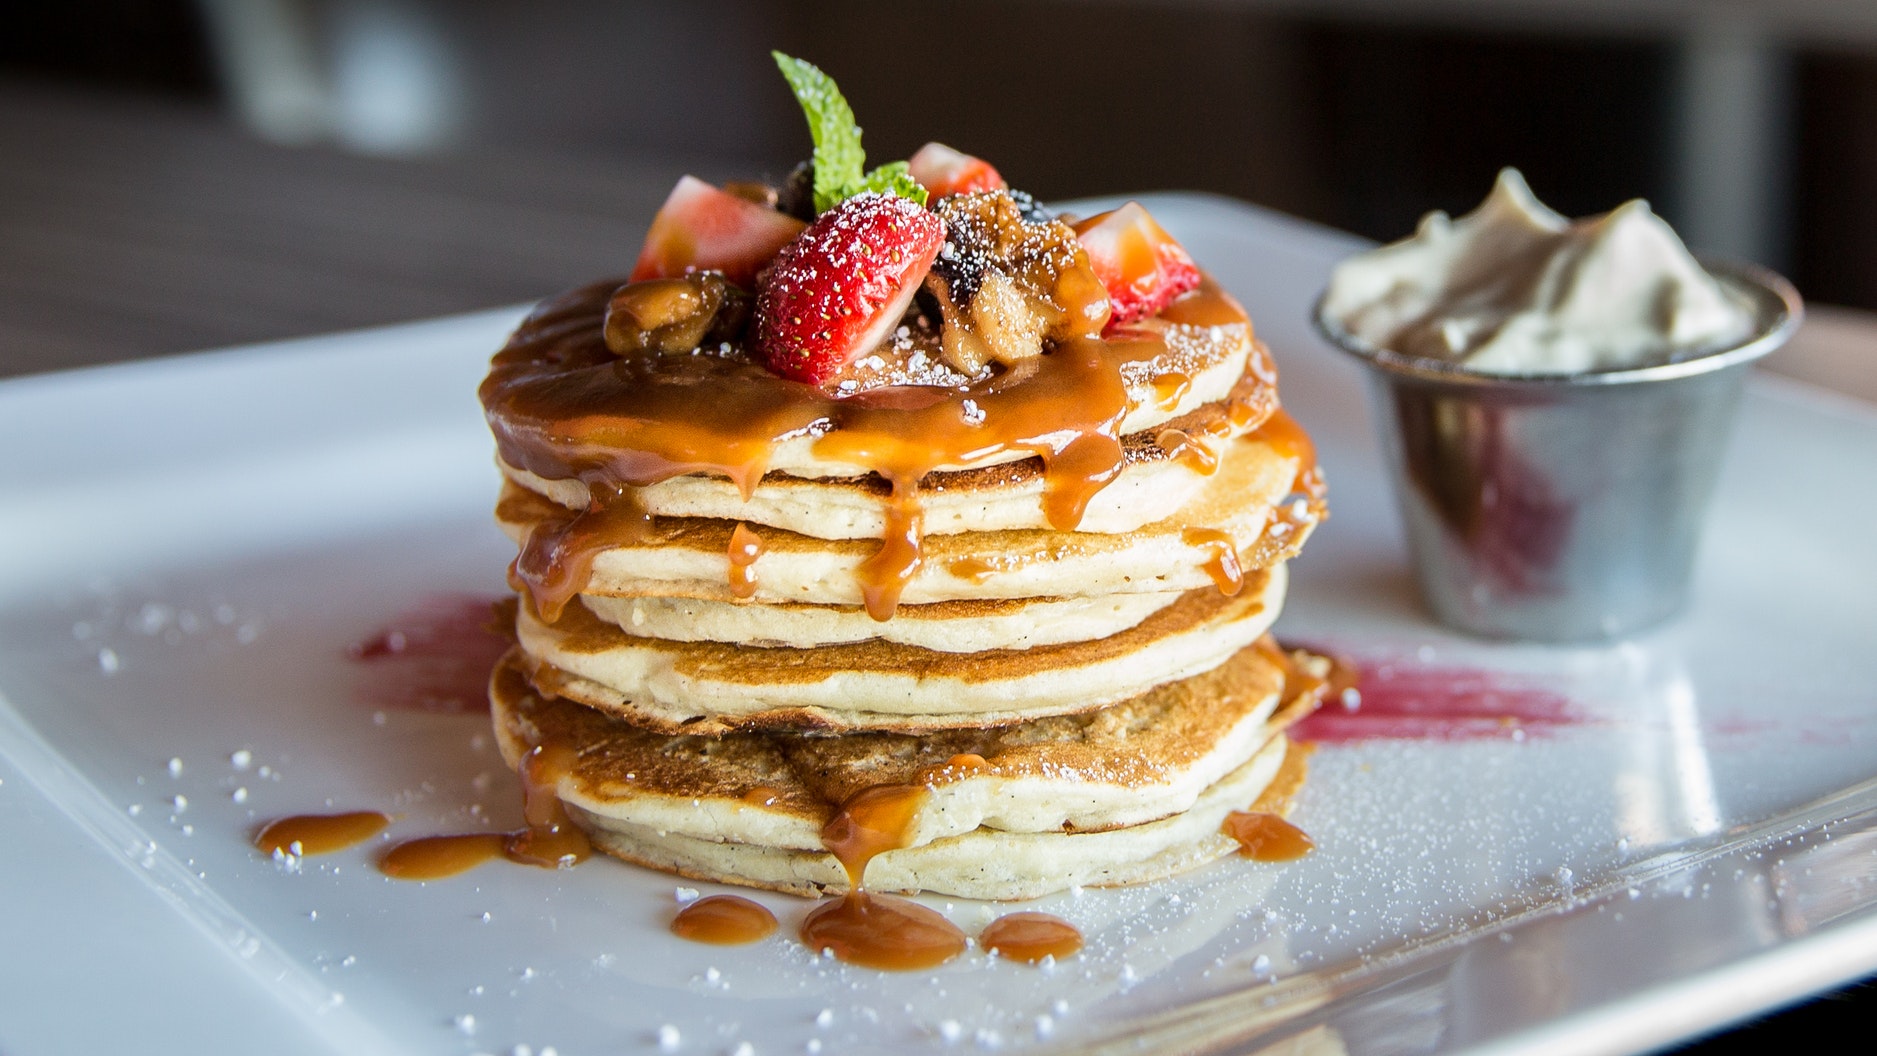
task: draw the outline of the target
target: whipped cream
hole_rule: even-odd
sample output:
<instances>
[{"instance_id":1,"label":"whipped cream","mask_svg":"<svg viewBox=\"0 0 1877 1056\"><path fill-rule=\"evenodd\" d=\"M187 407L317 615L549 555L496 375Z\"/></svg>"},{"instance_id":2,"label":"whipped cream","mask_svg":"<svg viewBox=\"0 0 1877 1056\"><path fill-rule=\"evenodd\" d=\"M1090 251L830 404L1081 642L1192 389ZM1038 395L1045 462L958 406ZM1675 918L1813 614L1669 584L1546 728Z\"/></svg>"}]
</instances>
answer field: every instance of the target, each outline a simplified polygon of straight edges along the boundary
<instances>
[{"instance_id":1,"label":"whipped cream","mask_svg":"<svg viewBox=\"0 0 1877 1056\"><path fill-rule=\"evenodd\" d=\"M1602 216L1571 221L1538 202L1517 170L1506 168L1481 206L1457 220L1438 210L1423 217L1414 236L1344 261L1334 272L1322 312L1350 334L1396 353L1459 363L1475 371L1496 374L1565 374L1655 365L1736 346L1751 335L1755 319L1747 302L1700 267L1670 227L1637 198Z\"/></svg>"}]
</instances>

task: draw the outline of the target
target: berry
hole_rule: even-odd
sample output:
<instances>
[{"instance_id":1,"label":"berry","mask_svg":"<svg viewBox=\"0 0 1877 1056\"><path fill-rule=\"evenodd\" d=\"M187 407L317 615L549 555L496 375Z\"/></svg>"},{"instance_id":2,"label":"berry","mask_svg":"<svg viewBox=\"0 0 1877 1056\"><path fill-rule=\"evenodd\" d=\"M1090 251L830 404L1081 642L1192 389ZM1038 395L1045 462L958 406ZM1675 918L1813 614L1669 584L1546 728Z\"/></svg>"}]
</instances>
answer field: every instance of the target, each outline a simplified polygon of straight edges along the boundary
<instances>
[{"instance_id":1,"label":"berry","mask_svg":"<svg viewBox=\"0 0 1877 1056\"><path fill-rule=\"evenodd\" d=\"M983 160L936 142L928 142L908 160L910 175L924 187L935 200L949 195L1006 188L1006 183L996 169Z\"/></svg>"},{"instance_id":2,"label":"berry","mask_svg":"<svg viewBox=\"0 0 1877 1056\"><path fill-rule=\"evenodd\" d=\"M755 318L755 354L774 374L820 385L882 341L900 321L945 240L943 221L908 199L867 193L846 199L825 213L782 250L758 295Z\"/></svg>"},{"instance_id":3,"label":"berry","mask_svg":"<svg viewBox=\"0 0 1877 1056\"><path fill-rule=\"evenodd\" d=\"M1199 285L1202 276L1190 256L1137 202L1130 202L1120 208L1094 216L1075 225L1076 235L1087 253L1092 268L1106 288L1114 309L1109 328L1152 316L1176 298Z\"/></svg>"},{"instance_id":4,"label":"berry","mask_svg":"<svg viewBox=\"0 0 1877 1056\"><path fill-rule=\"evenodd\" d=\"M732 284L753 289L758 272L805 228L803 222L759 203L715 187L694 177L685 176L678 182L654 218L636 266L630 277L632 281L677 277L693 271L712 270L721 271Z\"/></svg>"}]
</instances>

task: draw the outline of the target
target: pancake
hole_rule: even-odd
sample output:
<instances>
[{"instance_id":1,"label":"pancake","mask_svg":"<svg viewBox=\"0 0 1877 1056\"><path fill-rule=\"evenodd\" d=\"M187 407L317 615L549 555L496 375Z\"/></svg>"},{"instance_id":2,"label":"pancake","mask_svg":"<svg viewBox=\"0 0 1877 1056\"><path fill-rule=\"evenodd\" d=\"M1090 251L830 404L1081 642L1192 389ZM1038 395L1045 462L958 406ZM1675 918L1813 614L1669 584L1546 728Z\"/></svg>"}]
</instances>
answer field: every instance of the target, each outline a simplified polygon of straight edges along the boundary
<instances>
[{"instance_id":1,"label":"pancake","mask_svg":"<svg viewBox=\"0 0 1877 1056\"><path fill-rule=\"evenodd\" d=\"M1235 852L1237 843L1219 831L1227 814L1250 806L1265 809L1257 800L1296 752L1279 733L1255 757L1209 789L1188 811L1160 821L1101 832L1014 833L983 829L917 847L880 854L867 867L866 886L872 892L927 893L988 900L1026 900L1077 886L1122 886L1161 880ZM605 825L589 817L588 838L604 852L633 863L696 879L812 896L848 889L840 865L826 853L711 841L627 824Z\"/></svg>"},{"instance_id":2,"label":"pancake","mask_svg":"<svg viewBox=\"0 0 1877 1056\"><path fill-rule=\"evenodd\" d=\"M900 606L892 620L876 621L861 608L793 603L755 604L679 598L622 598L588 595L579 600L595 616L631 635L679 642L708 641L736 643L757 647L809 648L876 640L949 653L969 653L997 649L1023 649L1106 637L1132 627L1179 598L1182 592L1109 595L1105 597L967 600Z\"/></svg>"},{"instance_id":3,"label":"pancake","mask_svg":"<svg viewBox=\"0 0 1877 1056\"><path fill-rule=\"evenodd\" d=\"M482 385L481 396L506 463L535 471L541 478L578 483L578 475L524 465L525 452L538 446L580 456L612 433L616 424L644 413L644 408L629 401L636 383L621 377L622 362L603 345L604 307L617 282L601 282L543 302L512 336ZM1137 321L1105 342L1103 375L1113 372L1119 382L1117 436L1153 430L1206 404L1223 401L1248 374L1265 389L1259 402L1274 398L1276 372L1238 304L1207 278L1199 290L1168 307L1158 318ZM664 364L687 378L666 388L709 394L687 412L663 411L708 418L714 410L730 410L735 421L710 421L711 432L743 426L761 427L738 438L738 448L760 449L762 469L802 478L842 478L864 476L878 467L840 453L838 444L827 443L825 409L804 408L800 417L770 413L801 391L742 364L739 356L678 356ZM937 462L932 470L964 470L1025 460L1033 451L991 447ZM1003 384L973 384L973 393L1030 388L1026 382ZM934 386L927 392L948 401L969 394ZM751 407L731 406L744 395L756 401Z\"/></svg>"},{"instance_id":4,"label":"pancake","mask_svg":"<svg viewBox=\"0 0 1877 1056\"><path fill-rule=\"evenodd\" d=\"M1263 648L1245 650L1205 675L1161 687L1092 715L1050 718L1006 729L957 731L917 738L877 733L817 737L747 733L713 737L663 735L533 691L517 652L498 665L491 688L499 744L512 764L537 744L575 747L578 760L558 777L557 792L600 847L621 857L692 876L807 893L845 887L843 871L821 846L820 829L856 791L879 785L923 785L928 791L901 848L875 857L866 874L873 890L929 890L972 897L1023 898L1075 884L1136 882L1169 874L1228 852L1235 845L1217 831L1226 812L1247 807L1287 768L1278 790L1286 799L1301 776L1299 759L1285 768L1286 748L1279 731L1315 706L1314 696L1296 695L1277 710L1286 685L1285 671Z\"/></svg>"},{"instance_id":5,"label":"pancake","mask_svg":"<svg viewBox=\"0 0 1877 1056\"><path fill-rule=\"evenodd\" d=\"M1232 544L1240 567L1254 568L1276 563L1297 552L1322 512L1319 501L1292 496L1304 455L1256 435L1234 440L1201 490L1189 503L1134 531L1115 534L1022 530L927 536L922 558L900 592L899 603L912 605L966 599L1100 596L1123 593L1183 591L1213 584L1223 543ZM641 531L597 550L583 594L622 597L698 598L732 602L730 545L736 521L662 517ZM763 551L747 569L755 584L748 601L857 606L865 603L860 568L881 546L874 540L823 540L775 529L759 531ZM552 532L570 516L563 508L512 484L506 485L495 515L504 532L521 545L536 531ZM1274 520L1282 504L1288 513Z\"/></svg>"},{"instance_id":6,"label":"pancake","mask_svg":"<svg viewBox=\"0 0 1877 1056\"><path fill-rule=\"evenodd\" d=\"M558 622L548 625L522 605L515 624L518 642L535 666L530 673L542 688L657 730L709 733L751 728L920 730L1001 724L1101 708L1161 685L1212 669L1265 633L1281 608L1287 577L1281 565L1250 574L1236 596L1226 596L1210 586L1193 590L1128 630L1099 639L1030 648L981 651L964 663L957 655L879 641L805 649L760 649L718 642L683 642L631 637L579 605L569 605Z\"/></svg>"},{"instance_id":7,"label":"pancake","mask_svg":"<svg viewBox=\"0 0 1877 1056\"><path fill-rule=\"evenodd\" d=\"M1271 388L1255 367L1247 367L1235 386L1212 402L1192 404L1188 388L1179 404L1191 408L1176 416L1130 414L1129 425L1140 419L1143 428L1123 435L1125 462L1118 476L1091 498L1075 530L1113 533L1132 530L1193 499L1230 441L1260 426L1275 408ZM634 501L653 516L738 520L826 539L879 539L886 532L888 484L877 475L808 476L771 470L746 497L727 477L686 473L634 490ZM935 471L921 479L919 491L925 533L931 535L1051 527L1045 514L1045 477L1041 458L1020 456L976 468ZM576 479L549 479L497 460L506 478L571 510L587 509L592 497L587 485ZM1269 363L1260 345L1259 363Z\"/></svg>"}]
</instances>

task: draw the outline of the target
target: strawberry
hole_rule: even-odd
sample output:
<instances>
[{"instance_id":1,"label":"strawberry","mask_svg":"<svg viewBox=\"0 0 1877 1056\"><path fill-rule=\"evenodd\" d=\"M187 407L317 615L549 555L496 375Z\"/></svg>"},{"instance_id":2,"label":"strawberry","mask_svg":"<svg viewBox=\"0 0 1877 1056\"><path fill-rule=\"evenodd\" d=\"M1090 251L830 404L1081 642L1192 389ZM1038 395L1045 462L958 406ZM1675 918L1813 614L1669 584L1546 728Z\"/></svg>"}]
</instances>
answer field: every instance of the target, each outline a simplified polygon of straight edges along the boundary
<instances>
[{"instance_id":1,"label":"strawberry","mask_svg":"<svg viewBox=\"0 0 1877 1056\"><path fill-rule=\"evenodd\" d=\"M784 377L819 385L878 344L898 324L944 242L944 222L909 199L867 192L843 201L817 218L801 235L782 250L757 297L754 352L769 370Z\"/></svg>"},{"instance_id":2,"label":"strawberry","mask_svg":"<svg viewBox=\"0 0 1877 1056\"><path fill-rule=\"evenodd\" d=\"M910 175L928 191L933 200L950 195L977 191L1005 189L1007 185L996 169L981 159L958 151L938 142L929 142L908 160Z\"/></svg>"},{"instance_id":3,"label":"strawberry","mask_svg":"<svg viewBox=\"0 0 1877 1056\"><path fill-rule=\"evenodd\" d=\"M1137 202L1130 202L1119 208L1074 224L1075 233L1089 257L1091 267L1107 289L1113 308L1109 329L1156 314L1175 298L1199 285L1202 276L1190 256Z\"/></svg>"},{"instance_id":4,"label":"strawberry","mask_svg":"<svg viewBox=\"0 0 1877 1056\"><path fill-rule=\"evenodd\" d=\"M803 230L805 223L759 203L715 187L690 175L678 182L654 218L630 281L676 277L698 270L720 270L731 283L753 290L757 273Z\"/></svg>"}]
</instances>

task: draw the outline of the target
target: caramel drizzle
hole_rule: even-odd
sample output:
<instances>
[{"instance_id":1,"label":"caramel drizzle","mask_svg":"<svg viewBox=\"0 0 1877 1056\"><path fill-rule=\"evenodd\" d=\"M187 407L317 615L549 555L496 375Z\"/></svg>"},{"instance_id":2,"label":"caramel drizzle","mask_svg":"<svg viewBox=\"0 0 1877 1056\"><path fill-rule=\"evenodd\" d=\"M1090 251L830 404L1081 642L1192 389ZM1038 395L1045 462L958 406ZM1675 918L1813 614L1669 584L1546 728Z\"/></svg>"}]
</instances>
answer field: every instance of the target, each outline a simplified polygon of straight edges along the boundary
<instances>
[{"instance_id":1,"label":"caramel drizzle","mask_svg":"<svg viewBox=\"0 0 1877 1056\"><path fill-rule=\"evenodd\" d=\"M1277 408L1247 438L1266 443L1281 457L1296 459L1298 467L1287 495L1274 506L1256 542L1239 556L1244 567L1264 568L1281 560L1292 551L1303 532L1325 516L1324 500L1327 491L1311 439L1287 412Z\"/></svg>"},{"instance_id":2,"label":"caramel drizzle","mask_svg":"<svg viewBox=\"0 0 1877 1056\"><path fill-rule=\"evenodd\" d=\"M601 340L605 305L617 283L600 283L545 303L519 328L496 358L479 394L503 461L547 479L580 479L593 497L587 509L532 531L513 570L518 588L528 590L543 618L551 621L591 575L593 557L610 539L650 529L631 492L686 473L727 477L748 499L781 443L811 437L815 456L870 468L890 485L882 545L861 567L863 595L873 618L888 619L922 560L921 482L933 471L1013 452L1043 460L1045 519L1056 530L1075 530L1092 497L1119 475L1125 460L1118 429L1130 406L1122 365L1152 360L1167 350L1162 336L1151 329L1128 329L1105 340L1071 339L1037 360L1034 372L1019 382L1001 376L967 389L888 387L839 398L816 388L777 377L738 355L613 357ZM1194 325L1244 324L1243 310L1210 281L1161 313L1167 323Z\"/></svg>"},{"instance_id":3,"label":"caramel drizzle","mask_svg":"<svg viewBox=\"0 0 1877 1056\"><path fill-rule=\"evenodd\" d=\"M1161 410L1170 410L1177 407L1191 387L1191 378L1184 373L1172 371L1156 376L1153 380L1156 404Z\"/></svg>"},{"instance_id":4,"label":"caramel drizzle","mask_svg":"<svg viewBox=\"0 0 1877 1056\"><path fill-rule=\"evenodd\" d=\"M865 966L893 970L912 970L936 966L956 957L966 946L965 934L939 913L905 900L872 894L862 883L867 865L879 854L908 845L920 810L930 794L923 785L880 785L863 789L849 797L821 831L822 844L840 861L848 880L848 892L811 910L801 926L800 937L812 950L830 950L839 959Z\"/></svg>"},{"instance_id":5,"label":"caramel drizzle","mask_svg":"<svg viewBox=\"0 0 1877 1056\"><path fill-rule=\"evenodd\" d=\"M1169 428L1162 431L1155 438L1156 445L1167 452L1174 458L1200 474L1209 476L1217 470L1218 456L1199 440L1182 430Z\"/></svg>"},{"instance_id":6,"label":"caramel drizzle","mask_svg":"<svg viewBox=\"0 0 1877 1056\"><path fill-rule=\"evenodd\" d=\"M1304 783L1311 746L1294 742L1287 744L1283 760L1267 786L1246 810L1231 812L1222 822L1220 832L1239 843L1239 855L1259 861L1285 861L1301 857L1315 848L1307 833L1284 819ZM1287 724L1305 716L1320 706L1326 695L1353 683L1356 671L1340 658L1288 652L1268 633L1254 642L1254 648L1282 671L1284 678L1277 721ZM1308 655L1319 670L1306 670L1297 658Z\"/></svg>"},{"instance_id":7,"label":"caramel drizzle","mask_svg":"<svg viewBox=\"0 0 1877 1056\"><path fill-rule=\"evenodd\" d=\"M1197 527L1182 528L1181 539L1186 545L1208 548L1210 555L1203 566L1221 594L1235 597L1244 587L1244 575L1235 541L1229 533L1220 529Z\"/></svg>"},{"instance_id":8,"label":"caramel drizzle","mask_svg":"<svg viewBox=\"0 0 1877 1056\"><path fill-rule=\"evenodd\" d=\"M1281 457L1296 459L1299 467L1291 489L1293 494L1300 494L1311 500L1320 501L1327 493L1317 460L1314 442L1289 413L1278 407L1250 434L1250 438L1268 445Z\"/></svg>"},{"instance_id":9,"label":"caramel drizzle","mask_svg":"<svg viewBox=\"0 0 1877 1056\"><path fill-rule=\"evenodd\" d=\"M549 622L558 620L566 605L588 583L596 556L609 547L635 542L648 536L652 528L651 519L632 489L593 485L594 499L584 511L569 511L533 524L507 576L511 587L528 595L541 618ZM600 498L609 489L611 498Z\"/></svg>"},{"instance_id":10,"label":"caramel drizzle","mask_svg":"<svg viewBox=\"0 0 1877 1056\"><path fill-rule=\"evenodd\" d=\"M759 535L740 521L733 531L728 546L728 558L729 562L728 585L734 597L747 600L757 592L759 584L753 565L764 551L765 545Z\"/></svg>"},{"instance_id":11,"label":"caramel drizzle","mask_svg":"<svg viewBox=\"0 0 1877 1056\"><path fill-rule=\"evenodd\" d=\"M546 745L533 748L522 760L518 768L523 784L525 828L508 833L475 833L432 836L408 840L391 847L378 861L380 871L396 879L425 881L453 876L499 857L522 864L546 868L569 868L590 856L592 848L587 835L572 820L557 792L560 779L572 771L578 757L576 750L563 745Z\"/></svg>"},{"instance_id":12,"label":"caramel drizzle","mask_svg":"<svg viewBox=\"0 0 1877 1056\"><path fill-rule=\"evenodd\" d=\"M888 784L865 788L849 797L821 830L822 845L842 864L851 889L861 889L867 864L878 854L907 846L920 809L928 798L925 786Z\"/></svg>"}]
</instances>

